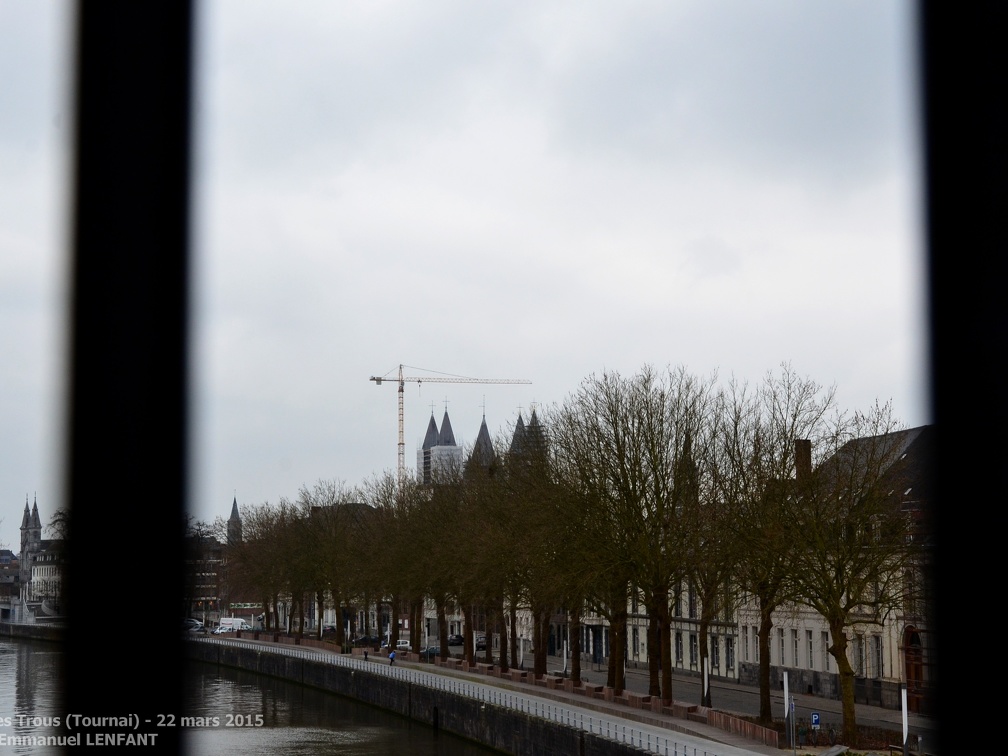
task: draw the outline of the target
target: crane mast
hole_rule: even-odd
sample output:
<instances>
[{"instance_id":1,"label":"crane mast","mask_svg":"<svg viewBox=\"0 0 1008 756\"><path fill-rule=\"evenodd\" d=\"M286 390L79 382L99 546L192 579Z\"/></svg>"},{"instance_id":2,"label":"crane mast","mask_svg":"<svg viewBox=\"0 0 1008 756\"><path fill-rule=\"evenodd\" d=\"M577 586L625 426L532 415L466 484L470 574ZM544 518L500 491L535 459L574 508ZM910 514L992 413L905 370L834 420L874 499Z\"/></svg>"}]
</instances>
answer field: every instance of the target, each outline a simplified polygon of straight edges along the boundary
<instances>
[{"instance_id":1,"label":"crane mast","mask_svg":"<svg viewBox=\"0 0 1008 756\"><path fill-rule=\"evenodd\" d=\"M398 368L398 378L393 380L397 380L398 384L398 461L397 468L400 478L405 472L404 416L404 385L407 381L421 384L426 382L439 383L497 384L531 384L530 380L516 379L495 379L475 378L456 376L404 376L404 365L400 364ZM379 376L371 376L369 380L374 381L377 386L390 379Z\"/></svg>"}]
</instances>

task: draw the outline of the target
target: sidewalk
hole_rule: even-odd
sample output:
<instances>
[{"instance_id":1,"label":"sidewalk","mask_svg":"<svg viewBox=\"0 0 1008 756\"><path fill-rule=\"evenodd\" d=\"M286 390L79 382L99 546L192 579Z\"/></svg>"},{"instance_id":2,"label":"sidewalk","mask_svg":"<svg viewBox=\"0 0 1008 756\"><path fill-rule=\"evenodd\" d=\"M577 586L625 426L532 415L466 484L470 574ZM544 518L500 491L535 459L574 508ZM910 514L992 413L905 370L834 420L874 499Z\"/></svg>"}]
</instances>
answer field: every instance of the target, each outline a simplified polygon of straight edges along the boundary
<instances>
[{"instance_id":1,"label":"sidewalk","mask_svg":"<svg viewBox=\"0 0 1008 756\"><path fill-rule=\"evenodd\" d=\"M621 701L609 702L588 697L581 693L543 687L532 682L518 683L489 675L479 669L464 671L416 661L406 662L418 668L548 698L599 711L611 716L662 727L763 754L814 754L818 756L843 753L845 748L826 745L806 745L793 749L782 740L780 749L763 745L757 741L725 731L715 726L683 717L634 708ZM714 680L711 684L713 709L741 716L757 716L759 711L759 689L724 680ZM824 725L833 724L838 732L842 724L842 706L841 701L800 694L793 694L797 716L808 720L811 712L818 712ZM856 703L858 725L888 729L898 733L902 731L902 712ZM673 699L678 709L683 710L698 704L700 697L700 681L697 676L673 674ZM908 731L921 737L927 753L927 743L937 744L937 723L921 715L908 715ZM649 680L647 668L627 668L626 690L641 695L647 694ZM582 667L581 679L586 684L605 685L606 670ZM772 712L775 719L783 718L784 710L783 691L771 691ZM547 671L551 674L562 672L563 665L560 657L548 657ZM876 752L888 756L890 751L886 749L857 749L861 752Z\"/></svg>"},{"instance_id":2,"label":"sidewalk","mask_svg":"<svg viewBox=\"0 0 1008 756\"><path fill-rule=\"evenodd\" d=\"M597 711L610 717L658 727L702 738L767 756L780 756L784 751L698 721L649 710L634 708L621 701L608 701L589 697L579 692L569 692L560 687L550 688L531 681L531 670L526 670L530 681L520 682L494 676L478 670L463 670L415 660L411 656L402 662L397 658L396 664L422 670L428 672L470 681L548 699L578 707ZM811 749L800 752L816 754L825 753L826 749L819 750ZM684 709L691 704L676 702Z\"/></svg>"},{"instance_id":3,"label":"sidewalk","mask_svg":"<svg viewBox=\"0 0 1008 756\"><path fill-rule=\"evenodd\" d=\"M397 654L397 665L553 700L574 706L597 711L611 717L649 725L702 738L767 756L795 753L799 755L832 756L846 752L843 746L805 745L794 750L782 740L779 748L762 744L758 741L688 717L686 712L700 701L699 678L693 675L673 674L674 713L660 713L645 706L638 709L623 700L607 701L578 692L564 690L557 677L564 669L561 657L548 657L547 670L553 681L553 687L531 680L531 669L525 668L529 678L524 683L489 674L482 660L472 669L421 662L415 653ZM713 710L745 717L755 717L759 711L759 688L714 678L711 683ZM819 712L823 725L833 724L839 732L842 722L841 701L793 693L797 717L808 720L811 712ZM883 728L897 733L902 731L902 712L856 703L858 725ZM909 733L922 737L925 753L931 754L927 744L937 745L937 722L920 715L908 715ZM626 677L626 691L641 696L646 695L649 683L648 668L628 667ZM583 683L604 687L607 670L584 665L581 676ZM775 719L782 719L784 712L783 691L775 690L771 692L772 713ZM333 645L305 640L303 646L333 650ZM862 753L866 752L889 756L889 748L857 749ZM363 651L355 648L354 655L363 659Z\"/></svg>"}]
</instances>

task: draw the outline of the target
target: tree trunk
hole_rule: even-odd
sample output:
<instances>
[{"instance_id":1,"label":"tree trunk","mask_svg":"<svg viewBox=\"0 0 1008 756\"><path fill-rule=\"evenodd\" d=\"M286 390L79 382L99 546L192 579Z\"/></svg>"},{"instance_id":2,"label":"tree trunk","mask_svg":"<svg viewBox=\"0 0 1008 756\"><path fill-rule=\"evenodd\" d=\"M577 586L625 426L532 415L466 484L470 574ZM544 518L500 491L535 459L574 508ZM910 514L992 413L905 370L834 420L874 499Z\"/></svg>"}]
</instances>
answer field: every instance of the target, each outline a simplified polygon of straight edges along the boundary
<instances>
[{"instance_id":1,"label":"tree trunk","mask_svg":"<svg viewBox=\"0 0 1008 756\"><path fill-rule=\"evenodd\" d=\"M760 703L759 722L765 725L772 723L772 714L770 696L770 635L772 628L771 608L766 605L761 600L760 607L760 624L758 636L759 672Z\"/></svg>"},{"instance_id":2,"label":"tree trunk","mask_svg":"<svg viewBox=\"0 0 1008 756\"><path fill-rule=\"evenodd\" d=\"M335 642L342 650L350 640L347 636L347 630L343 619L342 602L335 590L332 595L335 613L335 621L336 633Z\"/></svg>"},{"instance_id":3,"label":"tree trunk","mask_svg":"<svg viewBox=\"0 0 1008 756\"><path fill-rule=\"evenodd\" d=\"M773 628L772 609L761 601L759 609L759 636L757 642L759 649L759 717L760 724L769 726L773 721L773 712L770 707L770 632Z\"/></svg>"},{"instance_id":4,"label":"tree trunk","mask_svg":"<svg viewBox=\"0 0 1008 756\"><path fill-rule=\"evenodd\" d=\"M463 647L464 651L463 655L465 663L471 666L474 662L473 653L474 655L474 649L473 611L469 605L463 605L462 610L464 621L464 629L463 636L464 640Z\"/></svg>"},{"instance_id":5,"label":"tree trunk","mask_svg":"<svg viewBox=\"0 0 1008 756\"><path fill-rule=\"evenodd\" d=\"M540 608L535 614L534 662L533 673L535 678L542 678L547 672L547 660L549 625L549 610Z\"/></svg>"},{"instance_id":6,"label":"tree trunk","mask_svg":"<svg viewBox=\"0 0 1008 756\"><path fill-rule=\"evenodd\" d=\"M500 640L498 666L501 672L507 672L509 668L508 661L508 651L509 647L508 640L507 615L505 611L503 598L498 602L497 611L498 622L500 629Z\"/></svg>"},{"instance_id":7,"label":"tree trunk","mask_svg":"<svg viewBox=\"0 0 1008 756\"><path fill-rule=\"evenodd\" d=\"M409 607L410 635L410 644L414 651L420 651L423 640L423 622L422 618L423 614L423 598L409 600Z\"/></svg>"},{"instance_id":8,"label":"tree trunk","mask_svg":"<svg viewBox=\"0 0 1008 756\"><path fill-rule=\"evenodd\" d=\"M401 597L397 594L393 594L390 603L390 633L389 646L391 650L396 648L399 638L399 631L401 611Z\"/></svg>"},{"instance_id":9,"label":"tree trunk","mask_svg":"<svg viewBox=\"0 0 1008 756\"><path fill-rule=\"evenodd\" d=\"M575 686L580 685L581 681L581 606L580 602L576 601L570 613L571 665L571 679Z\"/></svg>"},{"instance_id":10,"label":"tree trunk","mask_svg":"<svg viewBox=\"0 0 1008 756\"><path fill-rule=\"evenodd\" d=\"M517 623L517 610L516 603L512 600L509 607L510 643L511 667L516 668L519 666L518 653Z\"/></svg>"},{"instance_id":11,"label":"tree trunk","mask_svg":"<svg viewBox=\"0 0 1008 756\"><path fill-rule=\"evenodd\" d=\"M316 594L318 625L317 631L319 640L322 640L323 630L324 602L324 594L320 589Z\"/></svg>"},{"instance_id":12,"label":"tree trunk","mask_svg":"<svg viewBox=\"0 0 1008 756\"><path fill-rule=\"evenodd\" d=\"M709 676L709 654L708 633L710 621L706 607L708 602L704 602L704 608L701 612L701 616L698 629L700 672L700 705L710 708L712 706Z\"/></svg>"},{"instance_id":13,"label":"tree trunk","mask_svg":"<svg viewBox=\"0 0 1008 756\"><path fill-rule=\"evenodd\" d=\"M662 688L659 681L659 677L661 670L660 628L659 624L658 607L652 596L652 602L648 605L647 648L649 675L649 684L648 695L656 697L661 696Z\"/></svg>"},{"instance_id":14,"label":"tree trunk","mask_svg":"<svg viewBox=\"0 0 1008 756\"><path fill-rule=\"evenodd\" d=\"M667 594L659 606L659 632L661 663L661 690L663 702L672 703L672 673L673 669L671 623L671 618Z\"/></svg>"},{"instance_id":15,"label":"tree trunk","mask_svg":"<svg viewBox=\"0 0 1008 756\"><path fill-rule=\"evenodd\" d=\"M614 694L618 696L622 694L625 688L626 639L627 623L627 613L624 601L619 610L615 612L611 628L610 673Z\"/></svg>"},{"instance_id":16,"label":"tree trunk","mask_svg":"<svg viewBox=\"0 0 1008 756\"><path fill-rule=\"evenodd\" d=\"M493 651L492 642L493 636L496 631L498 622L498 617L496 611L487 612L488 620L484 626L485 647L484 652L484 662L488 664L493 664Z\"/></svg>"},{"instance_id":17,"label":"tree trunk","mask_svg":"<svg viewBox=\"0 0 1008 756\"><path fill-rule=\"evenodd\" d=\"M448 638L446 614L447 612L445 599L442 597L436 601L440 657L442 660L448 658Z\"/></svg>"},{"instance_id":18,"label":"tree trunk","mask_svg":"<svg viewBox=\"0 0 1008 756\"><path fill-rule=\"evenodd\" d=\"M841 742L852 747L858 747L858 735L856 719L854 672L847 655L848 642L844 630L844 623L837 621L829 621L832 644L828 650L837 663L839 673L843 720Z\"/></svg>"}]
</instances>

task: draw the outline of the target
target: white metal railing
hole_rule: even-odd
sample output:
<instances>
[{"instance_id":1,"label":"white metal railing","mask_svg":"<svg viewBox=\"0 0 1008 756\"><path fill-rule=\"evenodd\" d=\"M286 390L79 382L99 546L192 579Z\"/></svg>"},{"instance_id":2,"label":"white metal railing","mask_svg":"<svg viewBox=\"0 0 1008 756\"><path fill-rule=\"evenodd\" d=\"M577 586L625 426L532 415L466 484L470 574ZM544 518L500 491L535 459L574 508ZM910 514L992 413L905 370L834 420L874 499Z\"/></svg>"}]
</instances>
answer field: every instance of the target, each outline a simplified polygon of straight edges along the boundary
<instances>
[{"instance_id":1,"label":"white metal railing","mask_svg":"<svg viewBox=\"0 0 1008 756\"><path fill-rule=\"evenodd\" d=\"M627 726L626 720L601 716L594 717L558 704L546 702L539 698L494 687L490 684L478 684L444 675L378 662L365 662L361 659L331 652L301 646L265 644L247 640L209 638L204 636L188 638L192 642L209 643L285 655L291 657L320 662L346 668L359 669L424 687L462 696L578 729L591 734L631 745L649 752L671 756L744 756L755 752L710 741L697 737L660 735L645 727Z\"/></svg>"}]
</instances>

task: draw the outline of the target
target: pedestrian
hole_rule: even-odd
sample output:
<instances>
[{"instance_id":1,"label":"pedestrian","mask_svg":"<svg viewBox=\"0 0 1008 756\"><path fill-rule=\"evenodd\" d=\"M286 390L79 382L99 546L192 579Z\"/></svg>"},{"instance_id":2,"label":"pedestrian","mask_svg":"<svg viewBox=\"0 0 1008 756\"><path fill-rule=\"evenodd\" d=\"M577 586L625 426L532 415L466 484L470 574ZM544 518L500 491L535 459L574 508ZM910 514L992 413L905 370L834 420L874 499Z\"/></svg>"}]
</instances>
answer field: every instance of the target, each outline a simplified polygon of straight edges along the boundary
<instances>
[{"instance_id":1,"label":"pedestrian","mask_svg":"<svg viewBox=\"0 0 1008 756\"><path fill-rule=\"evenodd\" d=\"M364 650L364 659L366 663L368 659L368 650L366 647Z\"/></svg>"},{"instance_id":2,"label":"pedestrian","mask_svg":"<svg viewBox=\"0 0 1008 756\"><path fill-rule=\"evenodd\" d=\"M395 657L395 650L392 650L389 655L390 662L390 666L394 665Z\"/></svg>"}]
</instances>

